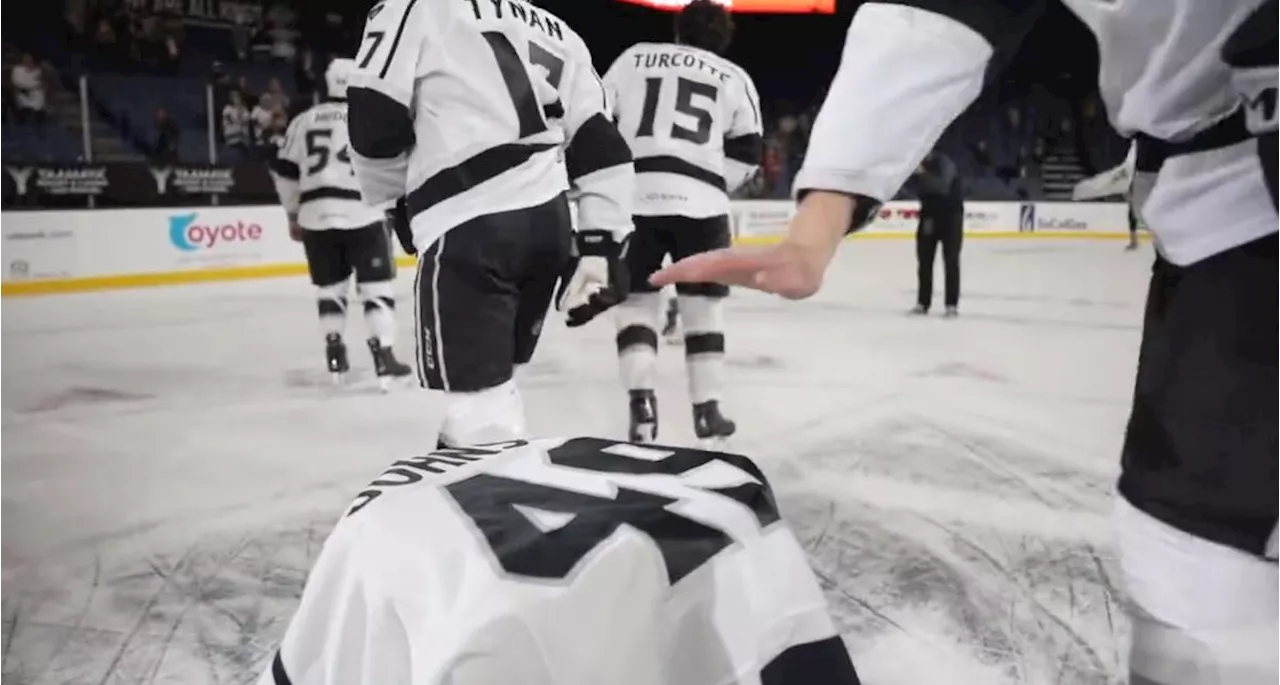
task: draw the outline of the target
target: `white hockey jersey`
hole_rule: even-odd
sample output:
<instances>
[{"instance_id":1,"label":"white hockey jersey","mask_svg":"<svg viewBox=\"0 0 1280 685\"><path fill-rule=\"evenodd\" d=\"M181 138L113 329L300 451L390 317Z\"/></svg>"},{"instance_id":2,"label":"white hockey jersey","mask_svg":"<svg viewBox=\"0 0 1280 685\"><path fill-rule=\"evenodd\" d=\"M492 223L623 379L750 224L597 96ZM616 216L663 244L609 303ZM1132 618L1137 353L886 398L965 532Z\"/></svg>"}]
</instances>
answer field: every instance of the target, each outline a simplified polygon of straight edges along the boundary
<instances>
[{"instance_id":1,"label":"white hockey jersey","mask_svg":"<svg viewBox=\"0 0 1280 685\"><path fill-rule=\"evenodd\" d=\"M771 491L757 467L745 457L693 450L621 444L590 437L445 450L397 462L360 494L329 536L310 574L299 608L261 685L857 685L856 675L801 546L777 513Z\"/></svg>"},{"instance_id":2,"label":"white hockey jersey","mask_svg":"<svg viewBox=\"0 0 1280 685\"><path fill-rule=\"evenodd\" d=\"M355 229L382 221L384 217L382 210L366 205L362 200L352 165L347 120L347 103L343 101L329 101L314 106L301 113L291 122L272 168L276 189L286 212L296 216L300 226L306 230Z\"/></svg>"},{"instance_id":3,"label":"white hockey jersey","mask_svg":"<svg viewBox=\"0 0 1280 685\"><path fill-rule=\"evenodd\" d=\"M453 227L478 216L536 206L575 186L581 228L611 230L619 240L630 232L633 171L630 151L612 124L603 89L583 40L559 18L522 0L384 0L370 11L349 92L356 170L366 202L376 204L406 197L418 251L422 251Z\"/></svg>"},{"instance_id":4,"label":"white hockey jersey","mask_svg":"<svg viewBox=\"0 0 1280 685\"><path fill-rule=\"evenodd\" d=\"M1149 225L1161 253L1174 264L1185 265L1277 231L1275 199L1276 66L1274 47L1253 78L1232 82L1237 72L1224 61L1222 51L1227 38L1263 0L1064 0L1064 4L1092 30L1100 49L1100 88L1111 122L1121 134L1138 138L1137 172L1159 174L1134 197L1135 207ZM794 184L797 195L812 189L833 190L880 201L890 199L945 129L980 93L993 52L1012 50L1038 14L1045 0L880 0L860 5L849 27L841 63L811 135L807 156ZM864 218L874 203L863 201L857 218Z\"/></svg>"},{"instance_id":5,"label":"white hockey jersey","mask_svg":"<svg viewBox=\"0 0 1280 685\"><path fill-rule=\"evenodd\" d=\"M762 125L758 93L749 75L734 63L711 52L691 46L666 43L639 43L624 51L605 74L604 82L611 99L618 127L634 152L636 175L636 215L672 215L699 218L728 214L728 194L752 177L762 161Z\"/></svg>"}]
</instances>

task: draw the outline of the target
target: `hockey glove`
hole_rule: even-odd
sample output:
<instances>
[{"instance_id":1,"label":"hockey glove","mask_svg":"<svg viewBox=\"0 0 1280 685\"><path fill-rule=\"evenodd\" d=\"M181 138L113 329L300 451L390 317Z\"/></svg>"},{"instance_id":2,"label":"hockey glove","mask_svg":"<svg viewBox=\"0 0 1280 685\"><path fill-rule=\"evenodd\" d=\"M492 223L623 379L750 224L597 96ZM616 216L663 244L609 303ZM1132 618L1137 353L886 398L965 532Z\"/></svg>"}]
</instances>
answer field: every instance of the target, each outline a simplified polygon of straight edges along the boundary
<instances>
[{"instance_id":1,"label":"hockey glove","mask_svg":"<svg viewBox=\"0 0 1280 685\"><path fill-rule=\"evenodd\" d=\"M576 233L574 254L561 278L556 300L557 310L567 314L568 327L581 326L616 304L626 299L629 283L625 259L629 239L625 239L620 243L616 242L611 232L602 230L583 230Z\"/></svg>"},{"instance_id":2,"label":"hockey glove","mask_svg":"<svg viewBox=\"0 0 1280 685\"><path fill-rule=\"evenodd\" d=\"M417 251L414 243L407 206L406 198L402 197L396 201L394 207L386 211L386 222L394 232L399 243L407 255L416 255Z\"/></svg>"}]
</instances>

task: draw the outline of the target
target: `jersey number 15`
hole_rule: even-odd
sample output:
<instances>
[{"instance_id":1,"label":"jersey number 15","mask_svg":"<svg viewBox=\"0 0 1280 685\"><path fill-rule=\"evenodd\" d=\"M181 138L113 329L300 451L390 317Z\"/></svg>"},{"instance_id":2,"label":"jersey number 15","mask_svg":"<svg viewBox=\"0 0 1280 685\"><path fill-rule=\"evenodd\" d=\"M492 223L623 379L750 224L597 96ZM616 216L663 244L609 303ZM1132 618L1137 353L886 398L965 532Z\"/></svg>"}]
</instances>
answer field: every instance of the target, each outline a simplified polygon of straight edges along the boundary
<instances>
[{"instance_id":1,"label":"jersey number 15","mask_svg":"<svg viewBox=\"0 0 1280 685\"><path fill-rule=\"evenodd\" d=\"M677 77L675 111L692 118L696 123L696 128L692 129L673 123L670 132L672 138L688 141L700 145L709 142L714 119L710 110L703 108L695 101L695 97L709 99L713 107L717 101L719 90L716 86L682 77ZM656 114L665 80L660 77L648 77L646 81L645 97L640 122L636 132L637 137L653 137Z\"/></svg>"}]
</instances>

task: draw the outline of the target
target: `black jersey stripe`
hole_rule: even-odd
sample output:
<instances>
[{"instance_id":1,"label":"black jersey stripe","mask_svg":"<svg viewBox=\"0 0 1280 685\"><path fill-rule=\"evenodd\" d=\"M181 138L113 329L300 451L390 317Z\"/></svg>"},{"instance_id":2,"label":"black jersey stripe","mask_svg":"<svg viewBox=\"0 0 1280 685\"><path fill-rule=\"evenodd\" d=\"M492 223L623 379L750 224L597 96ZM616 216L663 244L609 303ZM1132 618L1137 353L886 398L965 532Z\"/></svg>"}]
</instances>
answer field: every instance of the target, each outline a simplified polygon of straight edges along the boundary
<instances>
[{"instance_id":1,"label":"black jersey stripe","mask_svg":"<svg viewBox=\"0 0 1280 685\"><path fill-rule=\"evenodd\" d=\"M452 167L440 171L429 178L408 194L407 202L410 216L415 216L434 206L498 176L524 163L536 154L557 148L555 144L526 144L513 143L496 146L475 155Z\"/></svg>"},{"instance_id":2,"label":"black jersey stripe","mask_svg":"<svg viewBox=\"0 0 1280 685\"><path fill-rule=\"evenodd\" d=\"M726 184L722 176L682 159L672 156L659 155L635 159L635 173L667 173L679 175L694 179L712 186L722 191L726 191Z\"/></svg>"}]
</instances>

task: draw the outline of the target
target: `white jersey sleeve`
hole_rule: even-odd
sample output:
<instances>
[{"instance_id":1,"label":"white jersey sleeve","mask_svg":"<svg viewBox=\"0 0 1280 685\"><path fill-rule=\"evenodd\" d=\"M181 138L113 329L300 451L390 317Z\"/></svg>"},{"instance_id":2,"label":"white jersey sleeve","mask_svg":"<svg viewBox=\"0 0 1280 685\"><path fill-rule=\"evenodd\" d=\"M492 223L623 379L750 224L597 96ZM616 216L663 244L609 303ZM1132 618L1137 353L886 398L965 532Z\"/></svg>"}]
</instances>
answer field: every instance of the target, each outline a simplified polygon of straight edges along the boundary
<instances>
[{"instance_id":1,"label":"white jersey sleeve","mask_svg":"<svg viewBox=\"0 0 1280 685\"><path fill-rule=\"evenodd\" d=\"M762 145L758 96L749 76L738 66L714 53L690 46L671 43L640 43L626 50L609 69L604 78L619 129L633 150L637 177L635 213L639 215L675 215L698 218L728 214L728 192L748 179L760 162Z\"/></svg>"},{"instance_id":2,"label":"white jersey sleeve","mask_svg":"<svg viewBox=\"0 0 1280 685\"><path fill-rule=\"evenodd\" d=\"M405 196L410 153L414 145L413 112L415 87L418 80L422 55L430 46L428 7L432 3L413 0L383 0L370 9L362 42L356 56L357 70L350 80L348 94L353 106L352 128L353 162L360 188L366 202L373 205L391 202ZM375 99L373 116L360 120L360 108L369 109L368 99Z\"/></svg>"},{"instance_id":3,"label":"white jersey sleeve","mask_svg":"<svg viewBox=\"0 0 1280 685\"><path fill-rule=\"evenodd\" d=\"M590 438L456 448L396 462L359 495L332 532L309 575L300 604L260 685L334 685L342 683L490 685L494 683L543 683L559 685L709 685L719 683L802 682L808 685L854 685L857 677L799 541L781 519L764 476L751 461L741 456L682 449L645 447Z\"/></svg>"},{"instance_id":4,"label":"white jersey sleeve","mask_svg":"<svg viewBox=\"0 0 1280 685\"><path fill-rule=\"evenodd\" d=\"M568 174L575 190L578 212L578 229L610 230L619 242L633 230L633 204L635 177L631 151L614 124L609 100L600 77L595 71L586 45L580 39L572 46L575 66L571 80L561 86L565 112L564 123L567 137L566 162Z\"/></svg>"},{"instance_id":5,"label":"white jersey sleeve","mask_svg":"<svg viewBox=\"0 0 1280 685\"><path fill-rule=\"evenodd\" d=\"M793 184L796 195L812 190L835 191L869 199L858 206L855 228L869 220L877 203L891 199L948 126L981 93L986 69L997 47L1016 42L1039 13L1040 0L993 1L909 0L902 2L869 2L859 7L848 29L840 65L812 130L805 160Z\"/></svg>"},{"instance_id":6,"label":"white jersey sleeve","mask_svg":"<svg viewBox=\"0 0 1280 685\"><path fill-rule=\"evenodd\" d=\"M729 94L732 119L726 131L724 144L725 158L724 176L729 190L733 191L754 177L761 164L763 155L763 126L758 93L753 81L745 71L738 70L739 76Z\"/></svg>"},{"instance_id":7,"label":"white jersey sleeve","mask_svg":"<svg viewBox=\"0 0 1280 685\"><path fill-rule=\"evenodd\" d=\"M347 122L347 106L345 102L333 101L317 105L301 113L290 123L272 168L277 191L286 210L306 230L353 229L365 227L383 220L383 211L364 204L353 168Z\"/></svg>"}]
</instances>

